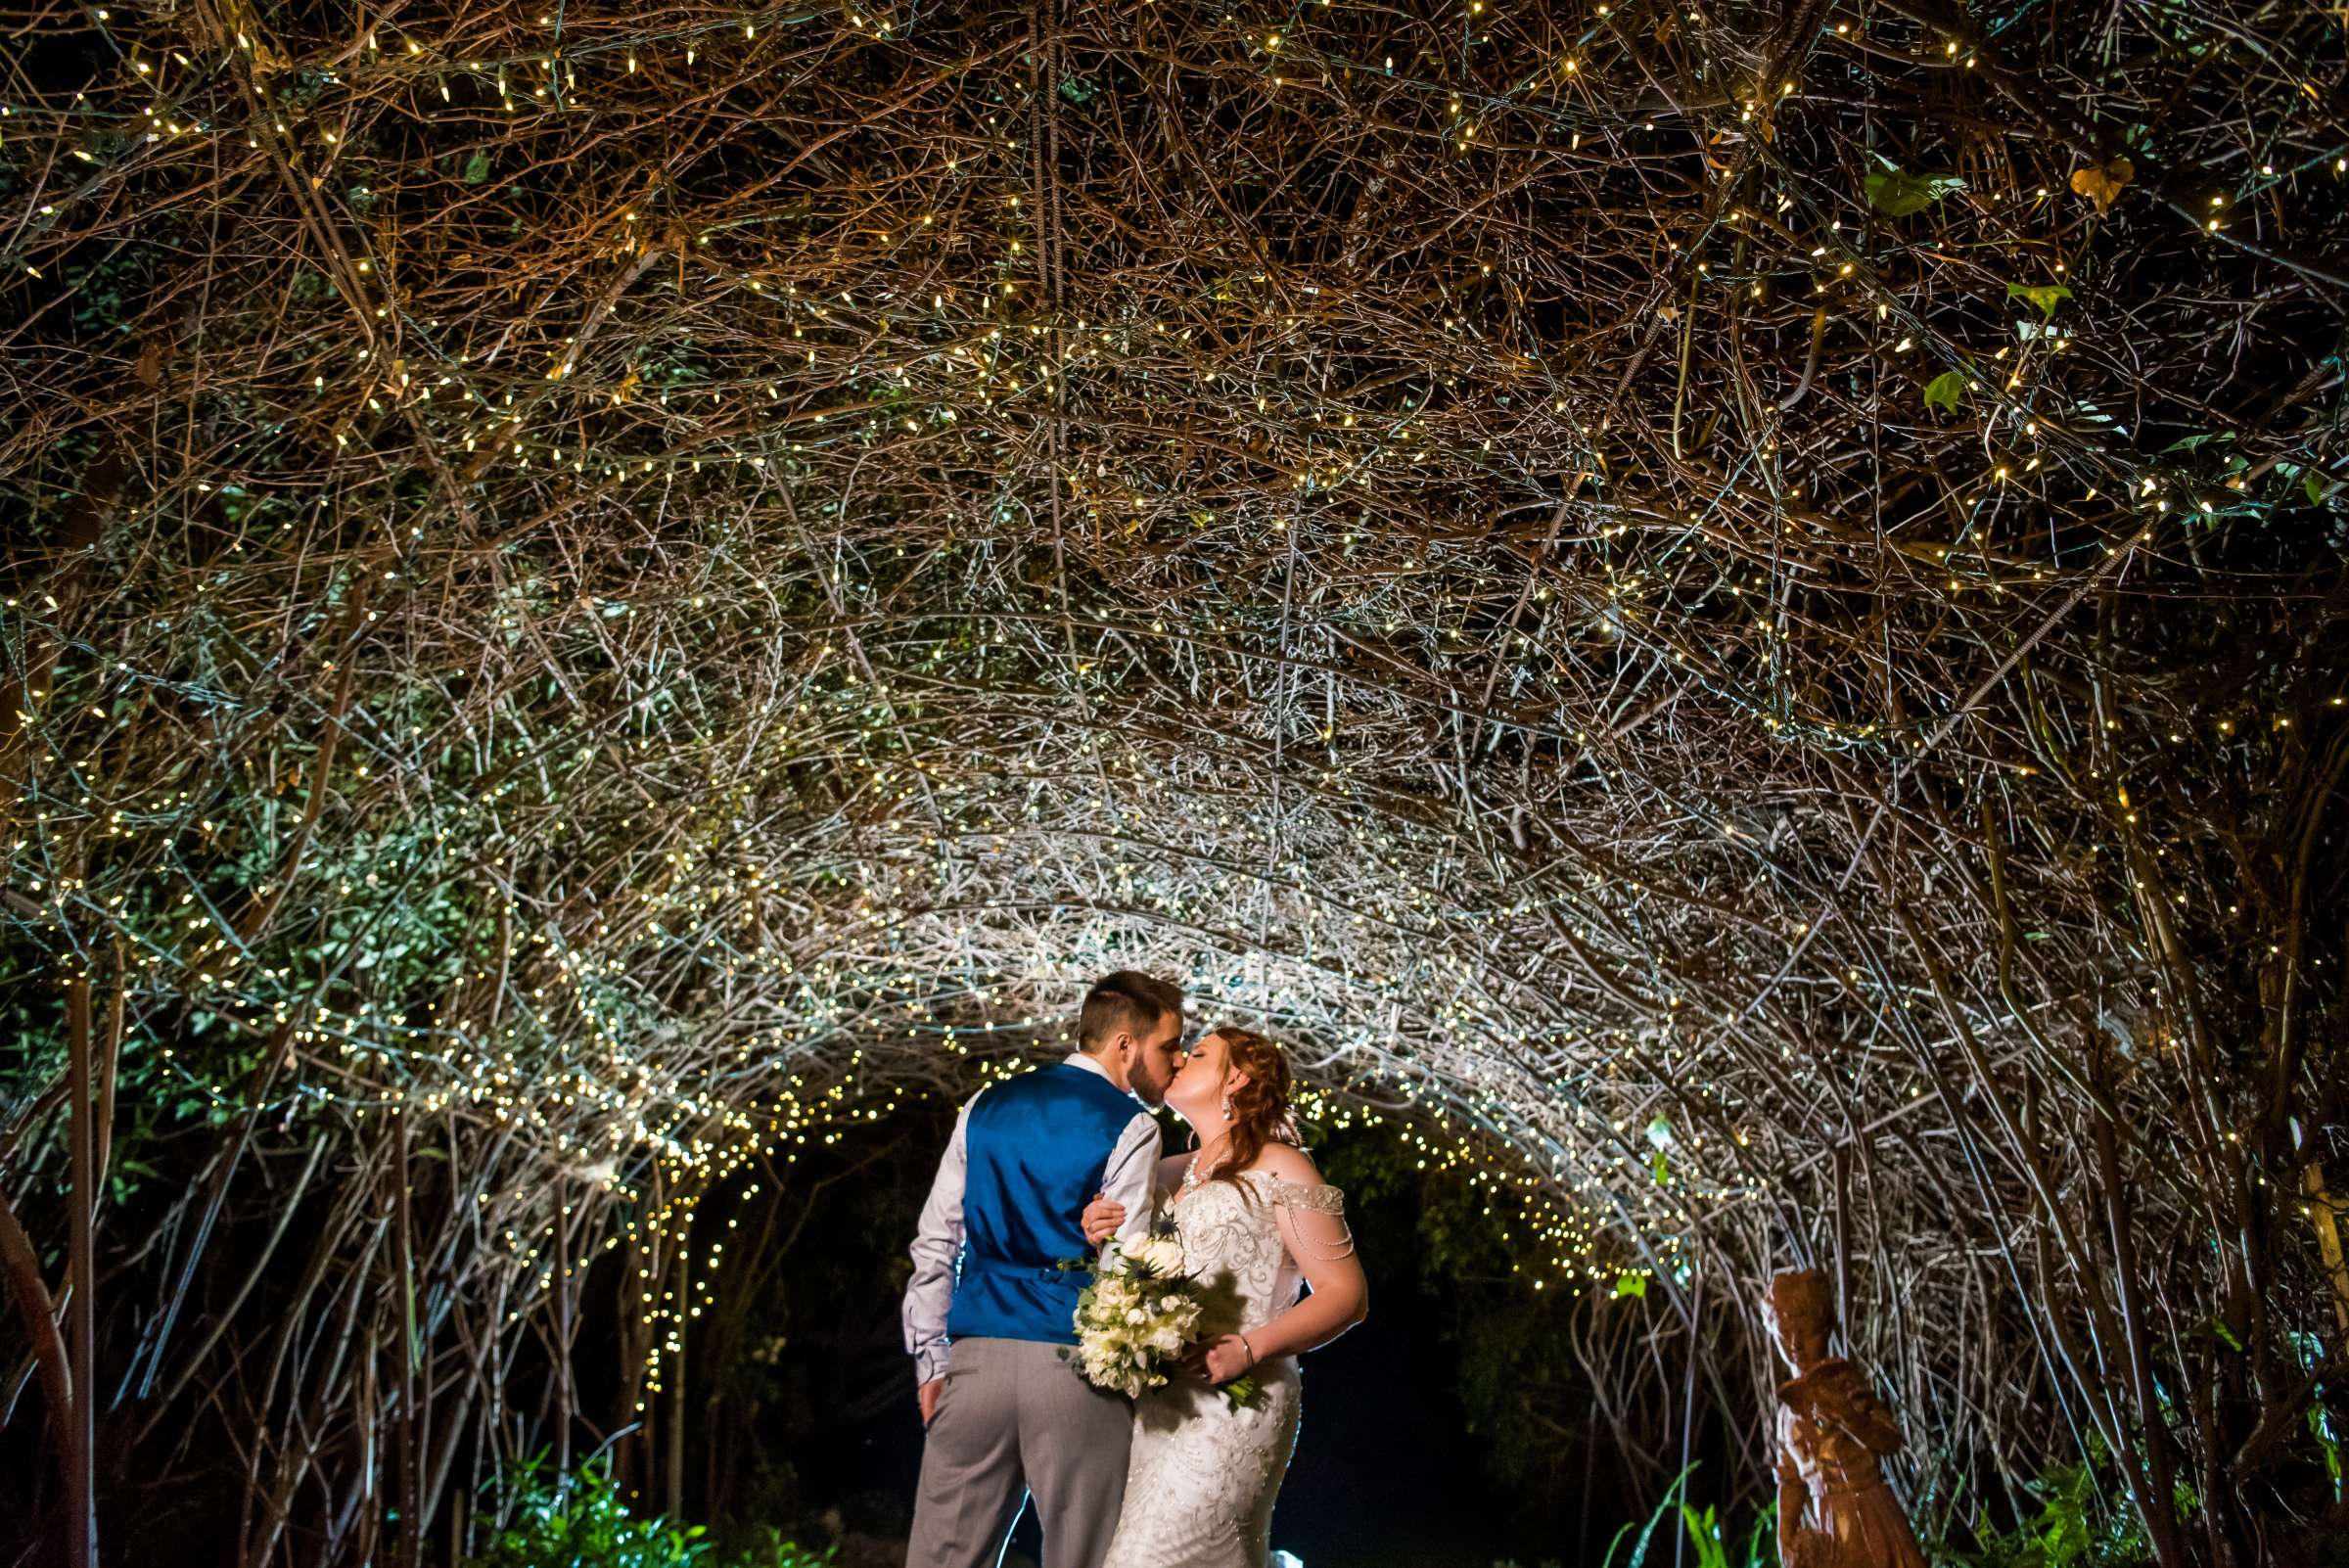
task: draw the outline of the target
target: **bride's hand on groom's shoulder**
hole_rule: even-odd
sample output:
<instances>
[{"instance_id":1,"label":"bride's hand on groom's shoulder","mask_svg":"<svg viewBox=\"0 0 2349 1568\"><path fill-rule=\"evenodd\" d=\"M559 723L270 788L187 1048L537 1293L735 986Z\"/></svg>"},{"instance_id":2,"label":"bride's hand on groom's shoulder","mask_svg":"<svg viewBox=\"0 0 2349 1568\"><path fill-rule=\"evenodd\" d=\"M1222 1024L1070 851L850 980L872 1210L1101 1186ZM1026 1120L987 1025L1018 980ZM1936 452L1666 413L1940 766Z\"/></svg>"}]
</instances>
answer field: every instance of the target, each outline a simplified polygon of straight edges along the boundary
<instances>
[{"instance_id":1,"label":"bride's hand on groom's shoulder","mask_svg":"<svg viewBox=\"0 0 2349 1568\"><path fill-rule=\"evenodd\" d=\"M1097 1196L1082 1213L1081 1229L1088 1245L1098 1247L1124 1223L1127 1213L1125 1207L1104 1195Z\"/></svg>"}]
</instances>

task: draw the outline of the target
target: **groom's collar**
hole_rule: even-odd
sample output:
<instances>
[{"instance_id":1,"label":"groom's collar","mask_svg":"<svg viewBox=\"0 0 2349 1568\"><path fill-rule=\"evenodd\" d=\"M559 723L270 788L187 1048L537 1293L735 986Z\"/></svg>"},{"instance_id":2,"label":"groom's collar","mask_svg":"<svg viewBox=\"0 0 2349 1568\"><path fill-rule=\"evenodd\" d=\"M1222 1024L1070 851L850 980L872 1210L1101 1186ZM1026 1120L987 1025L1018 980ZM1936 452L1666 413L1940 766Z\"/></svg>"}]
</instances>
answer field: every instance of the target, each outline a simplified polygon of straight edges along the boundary
<instances>
[{"instance_id":1,"label":"groom's collar","mask_svg":"<svg viewBox=\"0 0 2349 1568\"><path fill-rule=\"evenodd\" d=\"M1069 1053L1064 1059L1064 1065L1078 1067L1101 1077L1104 1081L1114 1083L1106 1068L1094 1057L1081 1049Z\"/></svg>"}]
</instances>

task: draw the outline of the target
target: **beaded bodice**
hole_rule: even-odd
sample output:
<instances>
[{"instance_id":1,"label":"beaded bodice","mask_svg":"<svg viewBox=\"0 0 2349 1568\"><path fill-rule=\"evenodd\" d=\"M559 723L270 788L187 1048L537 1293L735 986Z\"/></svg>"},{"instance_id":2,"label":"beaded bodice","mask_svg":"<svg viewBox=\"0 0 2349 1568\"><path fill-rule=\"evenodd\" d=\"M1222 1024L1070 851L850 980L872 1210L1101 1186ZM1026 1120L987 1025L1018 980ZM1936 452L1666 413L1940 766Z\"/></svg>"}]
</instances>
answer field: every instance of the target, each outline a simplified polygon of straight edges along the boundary
<instances>
[{"instance_id":1,"label":"beaded bodice","mask_svg":"<svg viewBox=\"0 0 2349 1568\"><path fill-rule=\"evenodd\" d=\"M1305 1283L1299 1263L1283 1239L1275 1211L1283 1206L1342 1216L1344 1194L1335 1186L1295 1184L1267 1172L1245 1172L1234 1182L1209 1178L1174 1195L1162 1205L1161 1223L1171 1222L1182 1240L1189 1267L1205 1287L1201 1331L1208 1336L1246 1331L1268 1321L1296 1303Z\"/></svg>"}]
</instances>

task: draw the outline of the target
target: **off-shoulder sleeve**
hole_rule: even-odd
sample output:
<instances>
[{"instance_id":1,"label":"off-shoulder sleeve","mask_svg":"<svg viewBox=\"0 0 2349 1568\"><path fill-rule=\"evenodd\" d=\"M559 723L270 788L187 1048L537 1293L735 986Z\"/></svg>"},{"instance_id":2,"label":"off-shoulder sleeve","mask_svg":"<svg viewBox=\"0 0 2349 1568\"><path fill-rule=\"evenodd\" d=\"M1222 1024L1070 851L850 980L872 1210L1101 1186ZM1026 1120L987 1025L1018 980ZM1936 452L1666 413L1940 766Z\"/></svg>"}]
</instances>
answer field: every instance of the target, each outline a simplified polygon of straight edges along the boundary
<instances>
[{"instance_id":1,"label":"off-shoulder sleeve","mask_svg":"<svg viewBox=\"0 0 2349 1568\"><path fill-rule=\"evenodd\" d=\"M1343 1190L1325 1183L1298 1183L1267 1175L1263 1185L1284 1244L1311 1278L1317 1267L1334 1263L1355 1253L1355 1241L1344 1215Z\"/></svg>"},{"instance_id":2,"label":"off-shoulder sleeve","mask_svg":"<svg viewBox=\"0 0 2349 1568\"><path fill-rule=\"evenodd\" d=\"M1326 1183L1301 1184L1275 1176L1269 1182L1270 1199L1274 1204L1316 1213L1342 1217L1344 1213L1344 1197L1342 1189Z\"/></svg>"}]
</instances>

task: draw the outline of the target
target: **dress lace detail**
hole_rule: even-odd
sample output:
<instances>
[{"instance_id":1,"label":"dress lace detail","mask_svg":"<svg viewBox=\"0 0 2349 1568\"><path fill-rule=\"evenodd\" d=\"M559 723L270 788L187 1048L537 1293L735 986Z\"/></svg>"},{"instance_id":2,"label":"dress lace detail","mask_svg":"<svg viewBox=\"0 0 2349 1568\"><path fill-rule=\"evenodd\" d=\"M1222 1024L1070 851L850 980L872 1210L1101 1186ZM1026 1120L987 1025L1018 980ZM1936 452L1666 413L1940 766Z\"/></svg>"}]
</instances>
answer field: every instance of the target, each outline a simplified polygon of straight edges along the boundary
<instances>
[{"instance_id":1,"label":"dress lace detail","mask_svg":"<svg viewBox=\"0 0 2349 1568\"><path fill-rule=\"evenodd\" d=\"M1253 1407L1233 1409L1221 1394L1193 1373L1137 1399L1123 1513L1103 1568L1264 1568L1268 1561L1270 1514L1297 1437L1301 1386L1293 1356L1263 1360L1253 1370L1263 1391ZM1303 1273L1282 1238L1274 1208L1284 1206L1342 1215L1343 1196L1336 1187L1297 1185L1265 1172L1247 1172L1235 1182L1207 1180L1159 1209L1182 1238L1188 1264L1206 1285L1201 1333L1210 1336L1249 1331L1287 1311L1303 1293Z\"/></svg>"},{"instance_id":2,"label":"dress lace detail","mask_svg":"<svg viewBox=\"0 0 2349 1568\"><path fill-rule=\"evenodd\" d=\"M1298 1184L1266 1173L1249 1173L1246 1175L1261 1176L1267 1185L1270 1199L1273 1203L1334 1216L1344 1216L1344 1197L1342 1189L1330 1184Z\"/></svg>"}]
</instances>

